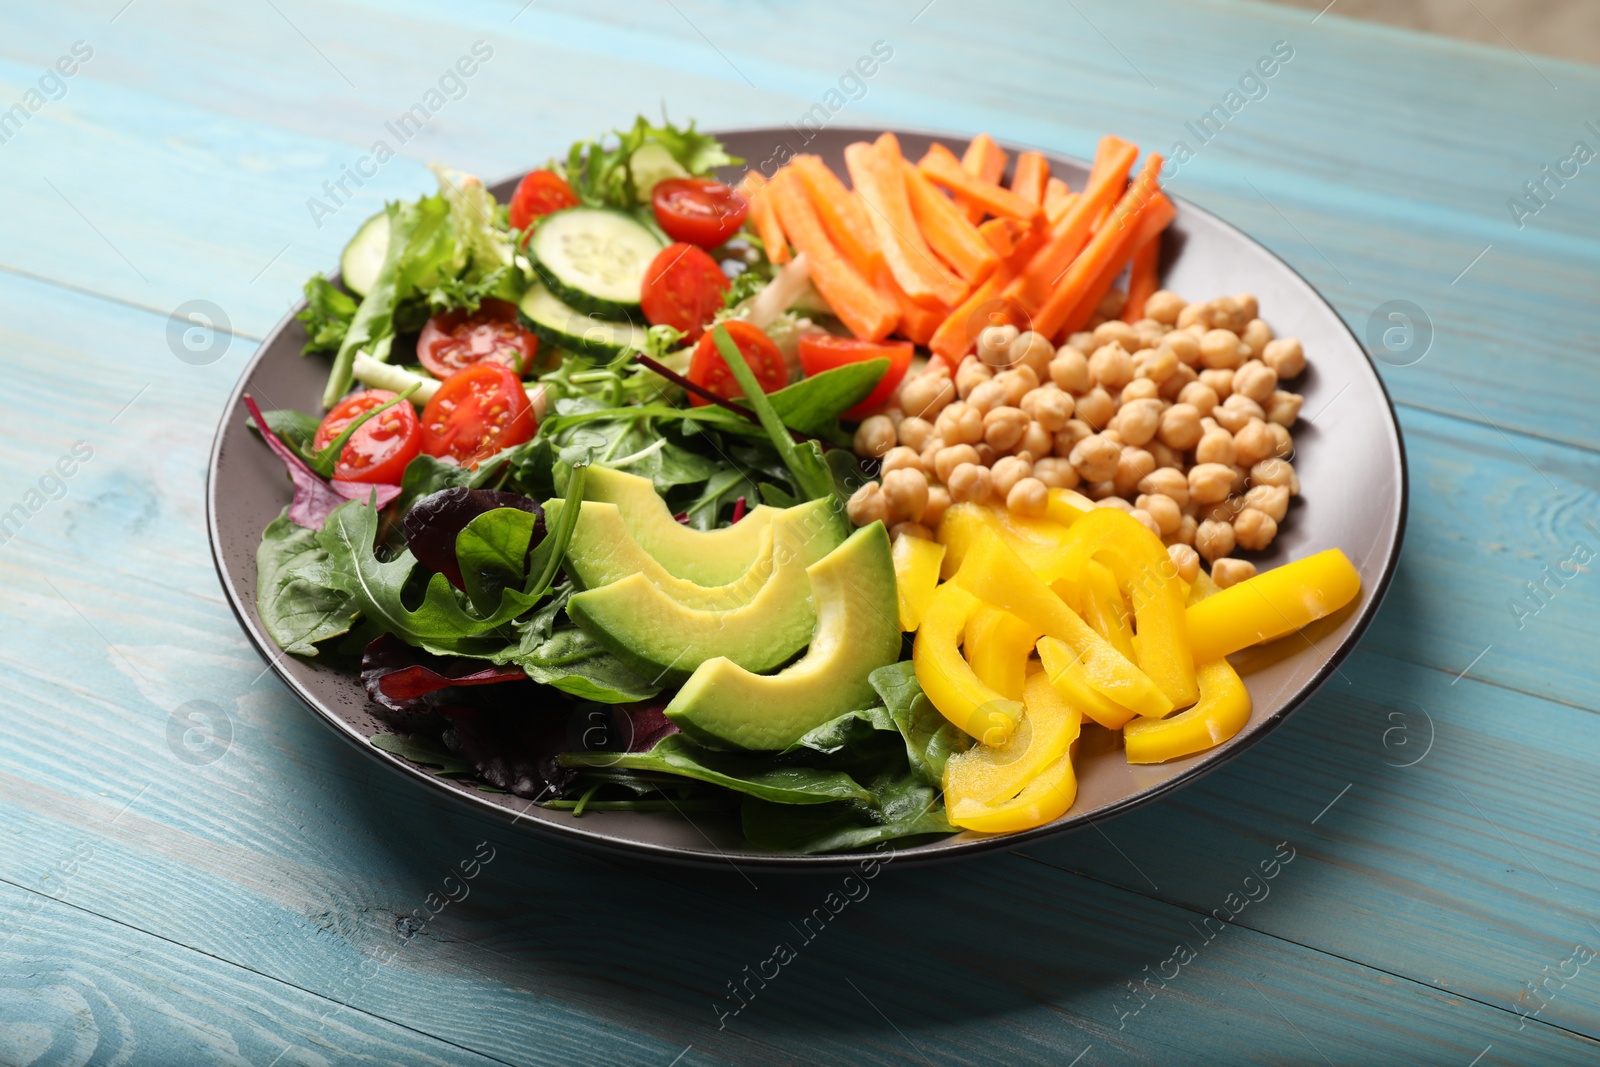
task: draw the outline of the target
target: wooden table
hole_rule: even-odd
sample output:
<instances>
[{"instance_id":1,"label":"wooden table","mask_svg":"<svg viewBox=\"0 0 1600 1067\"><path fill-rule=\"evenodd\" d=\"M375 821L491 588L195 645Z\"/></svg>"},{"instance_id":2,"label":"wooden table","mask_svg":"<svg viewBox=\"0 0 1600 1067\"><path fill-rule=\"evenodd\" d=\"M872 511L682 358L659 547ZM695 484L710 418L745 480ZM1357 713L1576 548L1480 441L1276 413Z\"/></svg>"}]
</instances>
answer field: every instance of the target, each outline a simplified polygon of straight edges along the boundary
<instances>
[{"instance_id":1,"label":"wooden table","mask_svg":"<svg viewBox=\"0 0 1600 1067\"><path fill-rule=\"evenodd\" d=\"M1600 272L1600 163L1564 164L1576 140L1600 150L1600 74L1591 68L1244 2L987 5L965 0L806 4L481 0L232 4L171 0L71 0L8 9L0 107L23 101L26 120L0 127L4 467L0 511L22 505L0 548L4 738L0 764L0 1061L31 1063L838 1063L1593 1063L1600 1054L1600 904L1597 663L1600 523L1595 304ZM644 865L581 854L455 813L339 742L277 683L229 615L209 561L201 504L207 449L225 397L258 340L380 201L427 190L430 158L496 178L661 104L710 128L798 121L880 40L893 55L830 122L975 131L1084 156L1107 130L1165 151L1182 139L1194 152L1172 187L1251 231L1308 276L1377 350L1406 434L1413 498L1404 555L1388 603L1342 675L1266 742L1182 794L1087 833L1002 856L930 869L888 869L735 1016L715 1009L839 882ZM1294 54L1203 144L1188 129L1278 43ZM493 53L399 143L388 128L481 40ZM382 139L400 153L335 200L327 192ZM421 924L458 864L477 858L470 894ZM1383 336L1389 302L1409 301L1418 333ZM1265 899L1244 879L1279 856ZM185 334L194 310L223 327Z\"/></svg>"}]
</instances>

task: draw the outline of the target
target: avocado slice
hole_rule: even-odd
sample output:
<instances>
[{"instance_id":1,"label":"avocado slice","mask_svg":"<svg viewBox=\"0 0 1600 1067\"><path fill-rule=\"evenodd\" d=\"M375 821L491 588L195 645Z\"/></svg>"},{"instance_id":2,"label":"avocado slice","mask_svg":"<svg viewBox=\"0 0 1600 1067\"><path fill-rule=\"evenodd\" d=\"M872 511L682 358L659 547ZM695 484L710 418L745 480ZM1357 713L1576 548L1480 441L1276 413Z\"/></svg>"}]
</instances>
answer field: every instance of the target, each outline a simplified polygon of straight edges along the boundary
<instances>
[{"instance_id":1,"label":"avocado slice","mask_svg":"<svg viewBox=\"0 0 1600 1067\"><path fill-rule=\"evenodd\" d=\"M677 600L641 572L573 595L567 603L568 616L632 669L654 682L674 683L685 679L706 660L723 656L752 671L774 669L808 644L817 623L805 562L809 551L806 542L818 540L799 509L773 509L778 515L771 525L773 564L769 577L745 603L723 609L694 607Z\"/></svg>"},{"instance_id":2,"label":"avocado slice","mask_svg":"<svg viewBox=\"0 0 1600 1067\"><path fill-rule=\"evenodd\" d=\"M808 569L817 613L817 624L806 656L774 675L762 676L727 658L709 659L698 668L664 711L692 739L711 745L756 750L782 750L814 728L842 714L871 706L878 698L867 677L875 669L898 661L901 649L895 578L889 539L881 521L857 530L839 547Z\"/></svg>"},{"instance_id":3,"label":"avocado slice","mask_svg":"<svg viewBox=\"0 0 1600 1067\"><path fill-rule=\"evenodd\" d=\"M782 509L758 504L735 525L708 531L695 530L678 523L650 479L597 465L590 468L583 488L586 500L615 504L635 542L670 575L704 586L721 586L735 581L749 570L762 549L764 531Z\"/></svg>"},{"instance_id":4,"label":"avocado slice","mask_svg":"<svg viewBox=\"0 0 1600 1067\"><path fill-rule=\"evenodd\" d=\"M799 565L802 569L817 561L840 544L848 533L829 500L817 500L773 512L778 517L761 533L761 548L747 570L731 583L709 587L673 575L636 541L615 504L584 500L564 564L569 572L583 589L598 588L637 573L644 576L674 599L688 606L710 610L725 609L748 603L771 576L776 558L774 530L780 523L796 523L810 535L802 539ZM565 502L555 499L544 504L548 521L553 522Z\"/></svg>"}]
</instances>

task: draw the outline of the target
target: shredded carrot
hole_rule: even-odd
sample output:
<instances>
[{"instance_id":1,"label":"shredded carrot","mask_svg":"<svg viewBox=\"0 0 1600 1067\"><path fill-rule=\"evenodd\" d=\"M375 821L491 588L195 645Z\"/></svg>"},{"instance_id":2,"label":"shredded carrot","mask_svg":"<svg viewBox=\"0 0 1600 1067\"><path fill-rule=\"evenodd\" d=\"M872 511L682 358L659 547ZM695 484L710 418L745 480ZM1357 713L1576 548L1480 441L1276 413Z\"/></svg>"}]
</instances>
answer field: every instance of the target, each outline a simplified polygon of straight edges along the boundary
<instances>
[{"instance_id":1,"label":"shredded carrot","mask_svg":"<svg viewBox=\"0 0 1600 1067\"><path fill-rule=\"evenodd\" d=\"M1007 290L1005 295L1027 311L1035 312L1052 296L1063 273L1089 242L1093 226L1104 209L1116 203L1123 190L1127 174L1136 156L1136 147L1109 136L1102 140L1090 178L1079 198L1051 228L1051 238Z\"/></svg>"},{"instance_id":2,"label":"shredded carrot","mask_svg":"<svg viewBox=\"0 0 1600 1067\"><path fill-rule=\"evenodd\" d=\"M847 166L856 190L867 208L871 224L894 279L914 303L931 308L958 302L966 295L967 285L937 262L921 235L911 210L898 149L898 142L881 137L876 144L858 142L847 147L845 153Z\"/></svg>"},{"instance_id":3,"label":"shredded carrot","mask_svg":"<svg viewBox=\"0 0 1600 1067\"><path fill-rule=\"evenodd\" d=\"M1026 221L1043 220L1044 214L1042 206L994 183L982 181L965 171L954 155L942 145L935 143L917 164L929 179L959 195L969 202L976 202L992 214L1015 217Z\"/></svg>"},{"instance_id":4,"label":"shredded carrot","mask_svg":"<svg viewBox=\"0 0 1600 1067\"><path fill-rule=\"evenodd\" d=\"M1003 174L1009 156L987 133L979 133L970 143L961 159L962 168L980 180L998 184ZM963 209L969 221L975 224L981 221L987 213L982 205L962 199Z\"/></svg>"},{"instance_id":5,"label":"shredded carrot","mask_svg":"<svg viewBox=\"0 0 1600 1067\"><path fill-rule=\"evenodd\" d=\"M1176 215L1176 209L1164 194L1157 192L1149 203L1137 209L1125 222L1132 235L1124 237L1117 252L1102 268L1061 329L1064 335L1086 328L1096 312L1102 299L1142 246L1159 240L1160 234Z\"/></svg>"},{"instance_id":6,"label":"shredded carrot","mask_svg":"<svg viewBox=\"0 0 1600 1067\"><path fill-rule=\"evenodd\" d=\"M1020 152L1017 158L1010 186L1010 190L1036 204L1043 204L1046 186L1049 176L1049 166L1043 154L1036 151Z\"/></svg>"},{"instance_id":7,"label":"shredded carrot","mask_svg":"<svg viewBox=\"0 0 1600 1067\"><path fill-rule=\"evenodd\" d=\"M1069 198L1074 197L1065 181L1053 176L1047 180L1043 202L1048 222L1052 224L1058 221L1071 204Z\"/></svg>"},{"instance_id":8,"label":"shredded carrot","mask_svg":"<svg viewBox=\"0 0 1600 1067\"><path fill-rule=\"evenodd\" d=\"M1134 252L1131 262L1126 304L1120 318L1124 321L1131 324L1144 317L1143 311L1147 300L1159 287L1160 236L1158 234L1139 245Z\"/></svg>"},{"instance_id":9,"label":"shredded carrot","mask_svg":"<svg viewBox=\"0 0 1600 1067\"><path fill-rule=\"evenodd\" d=\"M909 202L917 224L928 244L968 283L977 283L992 273L999 261L998 255L952 200L936 187L915 166L902 162Z\"/></svg>"},{"instance_id":10,"label":"shredded carrot","mask_svg":"<svg viewBox=\"0 0 1600 1067\"><path fill-rule=\"evenodd\" d=\"M811 281L819 293L842 322L860 339L881 340L893 330L900 318L897 309L871 286L830 241L798 177L784 168L777 174L766 190L785 230L797 249L807 255Z\"/></svg>"},{"instance_id":11,"label":"shredded carrot","mask_svg":"<svg viewBox=\"0 0 1600 1067\"><path fill-rule=\"evenodd\" d=\"M789 247L770 196L764 191L770 182L758 171L752 170L747 172L739 184L738 190L750 204L749 221L762 243L771 262L778 264L787 263L791 258Z\"/></svg>"},{"instance_id":12,"label":"shredded carrot","mask_svg":"<svg viewBox=\"0 0 1600 1067\"><path fill-rule=\"evenodd\" d=\"M1034 329L1052 338L1071 320L1086 319L1094 308L1079 316L1085 296L1098 284L1104 270L1114 263L1120 268L1132 254L1136 215L1166 199L1159 194L1158 177L1163 159L1159 153L1150 153L1137 179L1116 203L1111 215L1056 280L1047 299L1034 313ZM1037 264L1037 257L1028 269L1031 274ZM1115 276L1114 272L1106 281L1107 288Z\"/></svg>"},{"instance_id":13,"label":"shredded carrot","mask_svg":"<svg viewBox=\"0 0 1600 1067\"><path fill-rule=\"evenodd\" d=\"M1003 217L996 217L980 224L977 228L983 238L1002 259L1010 257L1025 234L1029 233L1029 227L1015 218Z\"/></svg>"}]
</instances>

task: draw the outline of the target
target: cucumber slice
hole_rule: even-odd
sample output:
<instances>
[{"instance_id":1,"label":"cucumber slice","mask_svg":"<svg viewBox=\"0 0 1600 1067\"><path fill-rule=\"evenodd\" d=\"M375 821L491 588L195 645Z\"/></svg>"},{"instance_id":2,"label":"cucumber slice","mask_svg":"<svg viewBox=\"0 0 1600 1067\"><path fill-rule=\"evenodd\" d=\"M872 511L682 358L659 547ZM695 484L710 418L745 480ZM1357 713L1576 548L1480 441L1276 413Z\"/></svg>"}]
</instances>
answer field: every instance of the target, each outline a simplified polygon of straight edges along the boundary
<instances>
[{"instance_id":1,"label":"cucumber slice","mask_svg":"<svg viewBox=\"0 0 1600 1067\"><path fill-rule=\"evenodd\" d=\"M386 210L379 213L366 220L342 252L340 261L341 279L345 288L357 297L366 297L382 268L389 242L389 224Z\"/></svg>"},{"instance_id":2,"label":"cucumber slice","mask_svg":"<svg viewBox=\"0 0 1600 1067\"><path fill-rule=\"evenodd\" d=\"M520 314L525 324L539 336L542 342L570 351L601 358L612 358L627 349L644 351L647 343L646 330L630 322L605 319L595 313L585 314L556 297L545 284L535 282L527 291L519 305Z\"/></svg>"},{"instance_id":3,"label":"cucumber slice","mask_svg":"<svg viewBox=\"0 0 1600 1067\"><path fill-rule=\"evenodd\" d=\"M582 312L593 312L610 319L638 318L644 273L663 245L656 236L636 219L619 211L576 206L550 215L539 222L528 248L537 272L555 296Z\"/></svg>"},{"instance_id":4,"label":"cucumber slice","mask_svg":"<svg viewBox=\"0 0 1600 1067\"><path fill-rule=\"evenodd\" d=\"M666 179L688 177L689 173L663 144L652 140L644 143L629 157L628 166L633 182L636 195L641 203L648 203L657 184Z\"/></svg>"}]
</instances>

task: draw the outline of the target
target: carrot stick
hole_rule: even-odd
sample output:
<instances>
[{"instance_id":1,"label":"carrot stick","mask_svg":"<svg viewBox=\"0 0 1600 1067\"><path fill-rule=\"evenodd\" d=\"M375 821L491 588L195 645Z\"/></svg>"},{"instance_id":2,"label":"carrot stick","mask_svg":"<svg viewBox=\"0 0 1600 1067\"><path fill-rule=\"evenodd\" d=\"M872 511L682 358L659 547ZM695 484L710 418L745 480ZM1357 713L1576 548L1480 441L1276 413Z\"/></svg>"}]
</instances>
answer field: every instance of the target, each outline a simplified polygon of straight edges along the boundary
<instances>
[{"instance_id":1,"label":"carrot stick","mask_svg":"<svg viewBox=\"0 0 1600 1067\"><path fill-rule=\"evenodd\" d=\"M1122 321L1132 324L1144 317L1143 311L1146 300L1159 288L1159 275L1160 238L1158 234L1146 240L1136 248L1131 263L1127 302L1121 316Z\"/></svg>"},{"instance_id":2,"label":"carrot stick","mask_svg":"<svg viewBox=\"0 0 1600 1067\"><path fill-rule=\"evenodd\" d=\"M900 316L894 305L879 295L843 256L829 239L799 179L785 168L778 173L766 189L775 210L796 248L807 255L811 280L818 292L856 337L868 340L881 340L893 330Z\"/></svg>"},{"instance_id":3,"label":"carrot stick","mask_svg":"<svg viewBox=\"0 0 1600 1067\"><path fill-rule=\"evenodd\" d=\"M900 311L900 319L896 332L919 345L927 345L934 332L948 316L951 310L947 307L927 308L913 302L895 282L891 273L885 267L880 280L880 290L889 294Z\"/></svg>"},{"instance_id":4,"label":"carrot stick","mask_svg":"<svg viewBox=\"0 0 1600 1067\"><path fill-rule=\"evenodd\" d=\"M1069 319L1074 317L1080 301L1095 284L1103 269L1116 259L1124 263L1132 253L1135 215L1155 203L1158 195L1158 173L1163 160L1159 153L1150 153L1136 181L1116 203L1111 215L1055 281L1047 300L1039 306L1034 316L1034 329L1052 338ZM1031 275L1037 265L1038 256L1028 269Z\"/></svg>"},{"instance_id":5,"label":"carrot stick","mask_svg":"<svg viewBox=\"0 0 1600 1067\"><path fill-rule=\"evenodd\" d=\"M1026 329L1028 321L1026 314L1002 297L1002 290L1023 268L1044 239L1044 232L1036 228L1024 232L1018 239L1015 251L960 305L953 310L926 344L955 371L963 358L974 347L978 333L989 325L1013 324ZM1020 227L1014 220L1007 220Z\"/></svg>"},{"instance_id":6,"label":"carrot stick","mask_svg":"<svg viewBox=\"0 0 1600 1067\"><path fill-rule=\"evenodd\" d=\"M1049 178L1049 166L1043 155L1035 150L1018 154L1009 190L1037 204L1043 204L1046 185Z\"/></svg>"},{"instance_id":7,"label":"carrot stick","mask_svg":"<svg viewBox=\"0 0 1600 1067\"><path fill-rule=\"evenodd\" d=\"M918 230L910 206L896 142L892 152L885 150L881 144L855 143L846 148L845 155L852 182L868 210L870 221L890 270L898 284L915 303L929 308L958 302L966 295L967 285L937 263Z\"/></svg>"},{"instance_id":8,"label":"carrot stick","mask_svg":"<svg viewBox=\"0 0 1600 1067\"><path fill-rule=\"evenodd\" d=\"M1122 193L1127 174L1136 156L1136 147L1109 136L1102 140L1090 178L1079 198L1051 228L1051 239L1036 255L1028 267L1008 288L1005 295L1027 311L1037 311L1051 296L1062 274L1089 241L1092 228L1105 208L1115 204Z\"/></svg>"},{"instance_id":9,"label":"carrot stick","mask_svg":"<svg viewBox=\"0 0 1600 1067\"><path fill-rule=\"evenodd\" d=\"M1026 221L1043 220L1044 212L1040 205L994 183L983 181L966 172L952 153L942 145L934 144L917 164L929 179L959 195L969 202L976 202L992 214L1015 217Z\"/></svg>"},{"instance_id":10,"label":"carrot stick","mask_svg":"<svg viewBox=\"0 0 1600 1067\"><path fill-rule=\"evenodd\" d=\"M797 155L789 164L801 182L829 237L860 274L868 278L874 277L885 262L866 207L817 155Z\"/></svg>"},{"instance_id":11,"label":"carrot stick","mask_svg":"<svg viewBox=\"0 0 1600 1067\"><path fill-rule=\"evenodd\" d=\"M992 273L999 261L999 257L957 205L911 164L902 162L907 194L917 224L928 244L967 282L975 283Z\"/></svg>"},{"instance_id":12,"label":"carrot stick","mask_svg":"<svg viewBox=\"0 0 1600 1067\"><path fill-rule=\"evenodd\" d=\"M1073 196L1066 182L1052 175L1047 181L1043 201L1048 221L1052 224L1058 221L1070 205L1068 198Z\"/></svg>"},{"instance_id":13,"label":"carrot stick","mask_svg":"<svg viewBox=\"0 0 1600 1067\"><path fill-rule=\"evenodd\" d=\"M762 243L771 262L778 264L787 263L791 258L790 251L781 225L772 205L771 197L764 192L770 182L758 171L752 170L747 172L739 184L738 190L750 204L749 221Z\"/></svg>"},{"instance_id":14,"label":"carrot stick","mask_svg":"<svg viewBox=\"0 0 1600 1067\"><path fill-rule=\"evenodd\" d=\"M1130 151L1129 166L1137 155L1137 145L1111 135L1105 135L1100 141L1093 161L1088 181L1093 182L1098 179L1103 179L1115 173L1119 166L1122 156ZM1092 223L1091 229L1098 229L1111 210L1113 203L1107 202L1099 211ZM1127 168L1122 168L1122 173L1126 178Z\"/></svg>"},{"instance_id":15,"label":"carrot stick","mask_svg":"<svg viewBox=\"0 0 1600 1067\"><path fill-rule=\"evenodd\" d=\"M1009 258L1014 252L1019 242L1028 231L1028 227L1016 219L1005 217L996 217L980 224L977 228L983 238L1002 259Z\"/></svg>"},{"instance_id":16,"label":"carrot stick","mask_svg":"<svg viewBox=\"0 0 1600 1067\"><path fill-rule=\"evenodd\" d=\"M979 133L969 144L961 159L962 168L975 177L990 183L998 183L1003 175L1008 156L987 133ZM981 222L987 213L982 205L967 201L958 197L968 220L975 224Z\"/></svg>"},{"instance_id":17,"label":"carrot stick","mask_svg":"<svg viewBox=\"0 0 1600 1067\"><path fill-rule=\"evenodd\" d=\"M1062 327L1065 334L1086 328L1092 319L1102 299L1111 288L1124 267L1132 261L1140 248L1153 242L1159 242L1160 234L1175 216L1175 208L1162 193L1157 192L1149 203L1138 209L1126 222L1132 236L1125 236L1117 254L1104 266Z\"/></svg>"}]
</instances>

